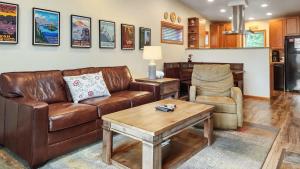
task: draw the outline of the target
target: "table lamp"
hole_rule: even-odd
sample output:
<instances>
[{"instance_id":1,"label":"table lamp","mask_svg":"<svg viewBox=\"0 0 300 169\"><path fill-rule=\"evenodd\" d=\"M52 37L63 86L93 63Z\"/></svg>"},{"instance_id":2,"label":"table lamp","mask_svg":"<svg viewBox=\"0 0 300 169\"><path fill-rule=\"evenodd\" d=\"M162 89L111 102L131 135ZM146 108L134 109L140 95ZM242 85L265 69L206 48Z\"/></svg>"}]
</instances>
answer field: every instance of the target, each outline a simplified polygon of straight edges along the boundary
<instances>
[{"instance_id":1,"label":"table lamp","mask_svg":"<svg viewBox=\"0 0 300 169\"><path fill-rule=\"evenodd\" d=\"M156 67L155 60L159 60L162 59L162 51L161 46L144 46L143 59L147 60L151 60L150 61L148 69L148 78L151 80L155 80L156 78Z\"/></svg>"}]
</instances>

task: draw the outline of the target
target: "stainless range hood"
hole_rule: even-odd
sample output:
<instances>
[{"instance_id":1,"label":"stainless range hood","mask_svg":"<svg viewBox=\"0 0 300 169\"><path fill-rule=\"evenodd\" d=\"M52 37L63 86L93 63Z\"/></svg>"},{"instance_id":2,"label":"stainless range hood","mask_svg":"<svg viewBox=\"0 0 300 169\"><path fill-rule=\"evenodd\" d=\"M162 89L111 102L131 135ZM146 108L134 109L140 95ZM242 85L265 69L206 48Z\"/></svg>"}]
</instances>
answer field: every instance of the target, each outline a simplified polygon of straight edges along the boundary
<instances>
[{"instance_id":1,"label":"stainless range hood","mask_svg":"<svg viewBox=\"0 0 300 169\"><path fill-rule=\"evenodd\" d=\"M245 34L245 9L248 5L248 4L247 0L234 0L227 5L231 7L232 7L232 20L231 22L232 26L232 30L227 32L224 32L224 34Z\"/></svg>"}]
</instances>

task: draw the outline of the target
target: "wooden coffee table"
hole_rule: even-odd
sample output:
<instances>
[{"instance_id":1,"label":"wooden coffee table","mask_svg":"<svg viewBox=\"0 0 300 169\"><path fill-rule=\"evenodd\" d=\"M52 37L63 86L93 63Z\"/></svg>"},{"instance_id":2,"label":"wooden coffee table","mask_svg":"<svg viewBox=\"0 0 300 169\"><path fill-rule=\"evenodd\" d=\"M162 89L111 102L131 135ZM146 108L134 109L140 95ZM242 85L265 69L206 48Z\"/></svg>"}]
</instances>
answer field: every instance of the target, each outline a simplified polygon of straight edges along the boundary
<instances>
[{"instance_id":1,"label":"wooden coffee table","mask_svg":"<svg viewBox=\"0 0 300 169\"><path fill-rule=\"evenodd\" d=\"M125 110L103 116L103 139L102 160L108 164L113 164L123 168L137 168L150 169L173 168L177 167L202 149L207 145L211 145L213 140L213 113L214 107L209 105L199 104L172 99L167 99L156 102ZM113 146L112 131L129 137L136 140L136 144L129 143L121 148L113 151ZM162 104L176 104L177 108L174 112L164 112L156 111L155 107ZM204 137L198 135L189 128L194 125L204 120ZM164 157L163 158L162 143L167 140L171 140L169 154Z\"/></svg>"}]
</instances>

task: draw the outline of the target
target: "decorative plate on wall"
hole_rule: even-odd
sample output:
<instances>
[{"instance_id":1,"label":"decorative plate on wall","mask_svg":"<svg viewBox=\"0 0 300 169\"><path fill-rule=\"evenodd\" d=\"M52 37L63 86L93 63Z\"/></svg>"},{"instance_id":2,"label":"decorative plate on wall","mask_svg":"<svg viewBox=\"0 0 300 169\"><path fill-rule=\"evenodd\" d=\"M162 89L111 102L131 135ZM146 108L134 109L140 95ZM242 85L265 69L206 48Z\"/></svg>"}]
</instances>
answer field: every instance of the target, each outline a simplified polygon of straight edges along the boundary
<instances>
[{"instance_id":1,"label":"decorative plate on wall","mask_svg":"<svg viewBox=\"0 0 300 169\"><path fill-rule=\"evenodd\" d=\"M170 19L172 23L173 21L173 24L176 20L176 16L175 12L172 12L170 15Z\"/></svg>"},{"instance_id":2,"label":"decorative plate on wall","mask_svg":"<svg viewBox=\"0 0 300 169\"><path fill-rule=\"evenodd\" d=\"M167 20L169 16L168 12L165 12L164 15L164 19Z\"/></svg>"},{"instance_id":3,"label":"decorative plate on wall","mask_svg":"<svg viewBox=\"0 0 300 169\"><path fill-rule=\"evenodd\" d=\"M177 18L177 22L180 23L181 23L181 17L179 15Z\"/></svg>"}]
</instances>

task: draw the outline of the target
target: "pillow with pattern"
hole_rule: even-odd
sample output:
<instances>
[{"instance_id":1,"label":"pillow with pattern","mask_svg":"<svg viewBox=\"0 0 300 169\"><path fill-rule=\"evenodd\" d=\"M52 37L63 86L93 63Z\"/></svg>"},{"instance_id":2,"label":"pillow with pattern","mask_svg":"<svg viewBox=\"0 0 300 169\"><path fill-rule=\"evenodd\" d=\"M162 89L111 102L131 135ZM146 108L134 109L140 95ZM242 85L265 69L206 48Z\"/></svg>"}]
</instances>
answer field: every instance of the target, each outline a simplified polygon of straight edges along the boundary
<instances>
[{"instance_id":1,"label":"pillow with pattern","mask_svg":"<svg viewBox=\"0 0 300 169\"><path fill-rule=\"evenodd\" d=\"M74 103L78 103L80 101L91 98L98 97L106 96L110 96L110 94L103 78L102 72L98 72L100 73L89 74L85 74L77 76L65 76L64 79L66 82L70 91Z\"/></svg>"}]
</instances>

